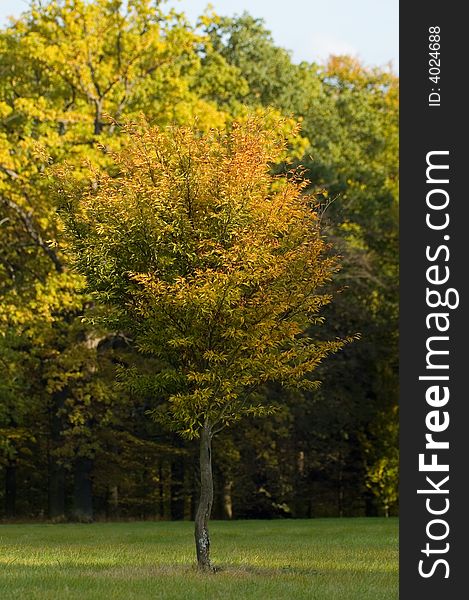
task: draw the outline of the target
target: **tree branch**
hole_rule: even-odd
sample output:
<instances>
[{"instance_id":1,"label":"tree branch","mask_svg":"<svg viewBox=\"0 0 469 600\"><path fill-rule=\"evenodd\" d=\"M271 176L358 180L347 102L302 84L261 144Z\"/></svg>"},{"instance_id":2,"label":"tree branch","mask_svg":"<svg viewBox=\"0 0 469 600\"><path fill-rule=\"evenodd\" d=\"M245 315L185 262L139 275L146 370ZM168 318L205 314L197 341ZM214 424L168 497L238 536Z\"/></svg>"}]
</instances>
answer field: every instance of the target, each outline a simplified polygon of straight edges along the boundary
<instances>
[{"instance_id":1,"label":"tree branch","mask_svg":"<svg viewBox=\"0 0 469 600\"><path fill-rule=\"evenodd\" d=\"M1 202L10 209L18 216L25 228L28 234L34 242L36 246L40 247L53 263L55 268L58 273L62 273L64 271L64 267L56 252L43 239L40 233L34 224L31 213L26 211L14 201L4 197L0 197Z\"/></svg>"}]
</instances>

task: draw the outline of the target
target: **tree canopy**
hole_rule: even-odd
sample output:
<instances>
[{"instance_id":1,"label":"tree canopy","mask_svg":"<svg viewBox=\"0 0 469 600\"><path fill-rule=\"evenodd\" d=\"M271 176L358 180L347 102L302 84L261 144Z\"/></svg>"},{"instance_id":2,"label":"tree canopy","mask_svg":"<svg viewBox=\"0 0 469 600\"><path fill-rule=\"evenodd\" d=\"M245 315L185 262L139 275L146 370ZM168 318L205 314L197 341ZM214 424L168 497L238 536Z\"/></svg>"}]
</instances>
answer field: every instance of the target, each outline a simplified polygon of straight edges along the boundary
<instances>
[{"instance_id":1,"label":"tree canopy","mask_svg":"<svg viewBox=\"0 0 469 600\"><path fill-rule=\"evenodd\" d=\"M121 152L112 154L116 174L92 170L85 180L74 180L72 170L65 168L57 170L59 206L67 227L73 266L83 274L98 303L112 310L106 324L130 333L138 351L156 358L160 364L154 374L144 374L143 388L163 404L154 411L169 428L190 438L200 437L201 497L196 519L196 542L199 567L210 568L208 525L213 497L211 438L223 428L244 416L270 413L256 393L260 387L274 382L297 389L313 389L317 383L309 378L324 357L342 347L343 340L319 341L311 335L311 327L321 324L320 309L332 299L321 290L336 268L335 258L326 256L313 198L302 191L307 184L295 171L289 177L271 176L270 167L285 153L276 128L263 129L261 121L249 120L241 124L234 123L229 133L214 130L202 136L190 129L159 129L137 124L126 127L129 140ZM141 391L142 382L136 372L137 390Z\"/></svg>"}]
</instances>

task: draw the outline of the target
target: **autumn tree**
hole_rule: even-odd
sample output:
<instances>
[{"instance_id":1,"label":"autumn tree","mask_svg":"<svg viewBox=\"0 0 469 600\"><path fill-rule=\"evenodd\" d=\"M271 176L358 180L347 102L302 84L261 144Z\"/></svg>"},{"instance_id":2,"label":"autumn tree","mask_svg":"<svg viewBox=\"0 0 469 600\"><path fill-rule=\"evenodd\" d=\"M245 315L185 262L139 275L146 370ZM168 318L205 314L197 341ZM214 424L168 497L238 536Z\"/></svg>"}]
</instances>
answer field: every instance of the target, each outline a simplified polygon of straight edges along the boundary
<instances>
[{"instance_id":1,"label":"autumn tree","mask_svg":"<svg viewBox=\"0 0 469 600\"><path fill-rule=\"evenodd\" d=\"M159 129L141 124L127 126L125 150L114 155L114 175L91 168L85 182L66 167L56 170L58 196L74 265L85 277L97 300L108 307L107 324L130 332L139 351L157 358L161 366L149 376L130 370L123 374L128 386L152 392L161 402L153 415L183 436L200 439L200 499L195 521L195 536L198 564L202 570L211 569L208 524L213 501L212 438L221 430L245 416L268 414L272 411L258 392L271 381L287 387L314 388L319 384L310 377L322 359L343 346L344 340L320 341L305 329L321 325L320 309L332 299L320 290L338 268L336 259L328 255L320 230L314 199L303 193L305 185L294 172L287 177L272 177L269 167L283 156L285 148L275 128L266 130L259 121L252 120L234 126L229 133L214 130L204 135L182 128Z\"/></svg>"}]
</instances>

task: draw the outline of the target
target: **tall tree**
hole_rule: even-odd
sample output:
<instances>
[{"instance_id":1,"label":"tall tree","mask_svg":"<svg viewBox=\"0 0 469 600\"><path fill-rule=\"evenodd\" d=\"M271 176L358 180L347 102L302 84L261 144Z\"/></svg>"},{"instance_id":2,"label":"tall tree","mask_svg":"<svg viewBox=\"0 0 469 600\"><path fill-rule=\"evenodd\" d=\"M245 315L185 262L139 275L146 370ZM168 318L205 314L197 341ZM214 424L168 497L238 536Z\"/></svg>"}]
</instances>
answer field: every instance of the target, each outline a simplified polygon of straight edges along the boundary
<instances>
[{"instance_id":1,"label":"tall tree","mask_svg":"<svg viewBox=\"0 0 469 600\"><path fill-rule=\"evenodd\" d=\"M92 170L86 184L73 179L73 171L58 168L60 208L65 221L76 268L83 274L98 300L109 307L108 323L118 323L133 334L138 349L161 360L159 371L151 375L126 374L140 390L151 389L163 402L154 414L183 436L200 439L200 498L195 521L195 537L198 565L203 570L211 569L208 524L213 502L212 437L242 416L268 414L271 410L257 391L269 382L309 389L318 385L309 377L323 358L343 346L343 340L323 341L306 334L307 327L321 325L320 309L332 299L319 290L338 268L335 259L326 255L312 198L303 194L304 184L294 176L278 178L269 175L269 166L285 153L277 131L263 129L260 122L250 120L226 133L214 131L202 137L188 129L161 130L140 125L125 128L129 136L124 153L114 155L118 175L114 177Z\"/></svg>"}]
</instances>

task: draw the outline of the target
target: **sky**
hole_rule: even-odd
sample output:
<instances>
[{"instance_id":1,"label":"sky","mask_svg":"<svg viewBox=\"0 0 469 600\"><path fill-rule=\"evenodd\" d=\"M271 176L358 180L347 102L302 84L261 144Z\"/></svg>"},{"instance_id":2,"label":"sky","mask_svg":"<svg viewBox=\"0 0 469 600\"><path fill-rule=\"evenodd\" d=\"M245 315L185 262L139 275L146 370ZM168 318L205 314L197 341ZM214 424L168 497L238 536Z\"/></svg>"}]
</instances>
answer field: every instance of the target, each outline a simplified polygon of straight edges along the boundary
<instances>
[{"instance_id":1,"label":"sky","mask_svg":"<svg viewBox=\"0 0 469 600\"><path fill-rule=\"evenodd\" d=\"M324 61L331 54L350 54L357 57L370 66L384 66L391 61L396 72L398 71L398 0L293 0L289 2L282 0L211 0L216 14L230 16L247 11L255 17L263 18L278 45L290 50L294 61ZM190 20L194 22L207 6L208 0L169 0L166 4L186 13ZM0 0L0 23L4 24L8 15L18 16L28 5L28 0Z\"/></svg>"}]
</instances>

